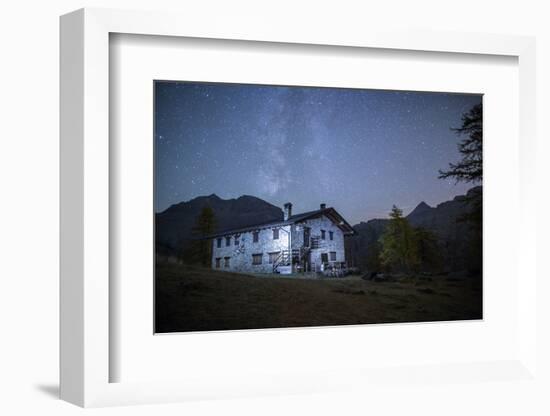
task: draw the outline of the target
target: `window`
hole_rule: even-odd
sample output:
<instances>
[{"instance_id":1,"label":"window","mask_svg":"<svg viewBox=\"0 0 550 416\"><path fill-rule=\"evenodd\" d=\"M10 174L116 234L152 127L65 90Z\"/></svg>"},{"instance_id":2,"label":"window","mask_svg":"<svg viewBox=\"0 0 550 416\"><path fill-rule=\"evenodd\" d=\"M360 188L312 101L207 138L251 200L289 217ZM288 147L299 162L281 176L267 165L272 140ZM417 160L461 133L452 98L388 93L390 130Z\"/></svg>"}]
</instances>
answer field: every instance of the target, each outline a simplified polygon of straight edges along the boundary
<instances>
[{"instance_id":1,"label":"window","mask_svg":"<svg viewBox=\"0 0 550 416\"><path fill-rule=\"evenodd\" d=\"M273 239L275 240L279 239L279 230L280 229L276 228L274 229L273 230Z\"/></svg>"},{"instance_id":2,"label":"window","mask_svg":"<svg viewBox=\"0 0 550 416\"><path fill-rule=\"evenodd\" d=\"M334 233L333 231L329 231L329 239L332 240L333 240Z\"/></svg>"},{"instance_id":3,"label":"window","mask_svg":"<svg viewBox=\"0 0 550 416\"><path fill-rule=\"evenodd\" d=\"M336 252L332 251L330 253L330 261L336 261Z\"/></svg>"},{"instance_id":4,"label":"window","mask_svg":"<svg viewBox=\"0 0 550 416\"><path fill-rule=\"evenodd\" d=\"M234 240L234 244L235 246L239 245L239 235L235 235Z\"/></svg>"},{"instance_id":5,"label":"window","mask_svg":"<svg viewBox=\"0 0 550 416\"><path fill-rule=\"evenodd\" d=\"M268 253L269 255L269 264L272 264L276 262L280 254L280 251L276 252L272 252Z\"/></svg>"},{"instance_id":6,"label":"window","mask_svg":"<svg viewBox=\"0 0 550 416\"><path fill-rule=\"evenodd\" d=\"M259 231L254 231L253 234L253 242L256 243L259 241Z\"/></svg>"},{"instance_id":7,"label":"window","mask_svg":"<svg viewBox=\"0 0 550 416\"><path fill-rule=\"evenodd\" d=\"M230 266L230 257L224 257L224 266L225 268L229 268Z\"/></svg>"},{"instance_id":8,"label":"window","mask_svg":"<svg viewBox=\"0 0 550 416\"><path fill-rule=\"evenodd\" d=\"M261 253L257 254L252 254L252 264L255 265L260 265L262 264L262 260L263 254Z\"/></svg>"},{"instance_id":9,"label":"window","mask_svg":"<svg viewBox=\"0 0 550 416\"><path fill-rule=\"evenodd\" d=\"M219 257L215 259L215 266L216 268L220 268L221 262L221 258Z\"/></svg>"},{"instance_id":10,"label":"window","mask_svg":"<svg viewBox=\"0 0 550 416\"><path fill-rule=\"evenodd\" d=\"M226 246L230 246L231 238L230 236L224 238L226 238Z\"/></svg>"},{"instance_id":11,"label":"window","mask_svg":"<svg viewBox=\"0 0 550 416\"><path fill-rule=\"evenodd\" d=\"M221 248L222 240L222 238L217 238L217 248Z\"/></svg>"},{"instance_id":12,"label":"window","mask_svg":"<svg viewBox=\"0 0 550 416\"><path fill-rule=\"evenodd\" d=\"M325 230L321 230L321 239L325 240L326 236L326 234Z\"/></svg>"},{"instance_id":13,"label":"window","mask_svg":"<svg viewBox=\"0 0 550 416\"><path fill-rule=\"evenodd\" d=\"M328 254L326 253L321 253L321 262L324 263L328 263Z\"/></svg>"}]
</instances>

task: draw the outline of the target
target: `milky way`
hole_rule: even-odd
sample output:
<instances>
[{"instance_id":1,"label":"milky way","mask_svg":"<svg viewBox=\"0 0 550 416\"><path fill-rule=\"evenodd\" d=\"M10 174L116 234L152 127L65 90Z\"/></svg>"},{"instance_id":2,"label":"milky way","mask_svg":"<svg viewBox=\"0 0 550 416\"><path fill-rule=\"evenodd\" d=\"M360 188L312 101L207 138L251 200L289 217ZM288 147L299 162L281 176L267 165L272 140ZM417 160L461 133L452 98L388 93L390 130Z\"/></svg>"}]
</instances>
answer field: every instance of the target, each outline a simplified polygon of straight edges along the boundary
<instances>
[{"instance_id":1,"label":"milky way","mask_svg":"<svg viewBox=\"0 0 550 416\"><path fill-rule=\"evenodd\" d=\"M295 213L316 209L321 202L334 207L352 223L386 216L394 203L407 213L422 200L433 206L464 192L473 185L438 179L438 170L447 168L449 163L460 159L457 146L460 139L450 128L460 126L462 114L483 100L481 95L407 92L349 89L261 86L255 85L172 82L155 82L155 197L157 213L173 204L213 193L224 199L238 197L244 194L256 196L278 206L289 201L293 203Z\"/></svg>"}]
</instances>

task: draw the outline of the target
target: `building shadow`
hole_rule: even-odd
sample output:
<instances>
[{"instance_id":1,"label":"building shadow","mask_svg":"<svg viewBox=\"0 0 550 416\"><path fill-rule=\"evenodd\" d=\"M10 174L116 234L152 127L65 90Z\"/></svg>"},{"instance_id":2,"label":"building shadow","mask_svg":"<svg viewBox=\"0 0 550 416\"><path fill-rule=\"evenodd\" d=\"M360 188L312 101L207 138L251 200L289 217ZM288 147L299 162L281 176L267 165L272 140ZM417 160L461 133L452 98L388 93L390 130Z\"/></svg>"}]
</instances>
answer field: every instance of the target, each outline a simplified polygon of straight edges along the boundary
<instances>
[{"instance_id":1,"label":"building shadow","mask_svg":"<svg viewBox=\"0 0 550 416\"><path fill-rule=\"evenodd\" d=\"M55 399L59 399L59 385L57 384L37 384L39 385L35 385L36 390L37 390L50 397Z\"/></svg>"}]
</instances>

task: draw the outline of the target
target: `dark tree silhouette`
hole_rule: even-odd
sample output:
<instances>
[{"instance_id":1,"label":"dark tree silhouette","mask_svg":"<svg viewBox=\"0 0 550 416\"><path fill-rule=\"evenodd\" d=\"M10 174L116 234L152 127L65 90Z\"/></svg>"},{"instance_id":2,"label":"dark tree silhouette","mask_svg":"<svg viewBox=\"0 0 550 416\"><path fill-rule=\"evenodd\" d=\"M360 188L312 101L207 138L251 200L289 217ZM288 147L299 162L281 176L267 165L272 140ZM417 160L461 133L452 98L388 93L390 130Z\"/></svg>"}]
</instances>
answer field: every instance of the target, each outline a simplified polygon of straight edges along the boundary
<instances>
[{"instance_id":1,"label":"dark tree silhouette","mask_svg":"<svg viewBox=\"0 0 550 416\"><path fill-rule=\"evenodd\" d=\"M414 230L418 253L418 259L422 270L427 271L439 270L442 264L441 262L440 249L436 235L431 230L421 227L415 227Z\"/></svg>"},{"instance_id":2,"label":"dark tree silhouette","mask_svg":"<svg viewBox=\"0 0 550 416\"><path fill-rule=\"evenodd\" d=\"M192 232L194 239L191 244L182 254L183 261L187 263L198 264L208 268L211 264L212 248L212 240L206 237L215 232L217 224L215 214L212 208L208 206L204 206L197 217Z\"/></svg>"},{"instance_id":3,"label":"dark tree silhouette","mask_svg":"<svg viewBox=\"0 0 550 416\"><path fill-rule=\"evenodd\" d=\"M462 158L458 163L449 163L449 170L445 171L439 170L439 178L444 179L453 178L458 182L462 182L481 183L483 171L482 162L482 105L479 103L462 116L462 127L451 129L461 136L467 136L458 145Z\"/></svg>"},{"instance_id":4,"label":"dark tree silhouette","mask_svg":"<svg viewBox=\"0 0 550 416\"><path fill-rule=\"evenodd\" d=\"M381 249L382 249L380 241L373 241L369 246L365 260L365 265L367 270L371 272L376 272L382 270L382 265L380 257L381 253Z\"/></svg>"},{"instance_id":5,"label":"dark tree silhouette","mask_svg":"<svg viewBox=\"0 0 550 416\"><path fill-rule=\"evenodd\" d=\"M481 183L483 178L482 155L482 135L483 126L482 105L479 103L462 116L462 127L453 129L459 136L468 136L458 144L462 159L456 164L450 163L448 171L439 171L439 179L453 178L458 182ZM468 253L465 253L467 258L467 267L472 274L481 275L482 271L482 220L483 216L482 203L482 192L471 192L465 201L470 207L469 212L461 217L458 221L465 221L470 224L472 233L469 244Z\"/></svg>"}]
</instances>

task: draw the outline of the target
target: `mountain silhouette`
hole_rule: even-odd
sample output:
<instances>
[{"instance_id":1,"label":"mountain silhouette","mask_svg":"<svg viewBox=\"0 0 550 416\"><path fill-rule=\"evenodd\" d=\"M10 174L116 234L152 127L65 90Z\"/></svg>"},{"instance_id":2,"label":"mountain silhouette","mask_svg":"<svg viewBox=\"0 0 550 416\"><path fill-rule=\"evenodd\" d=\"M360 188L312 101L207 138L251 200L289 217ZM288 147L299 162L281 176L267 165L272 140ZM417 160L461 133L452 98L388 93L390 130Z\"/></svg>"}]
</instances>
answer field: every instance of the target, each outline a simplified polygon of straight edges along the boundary
<instances>
[{"instance_id":1,"label":"mountain silhouette","mask_svg":"<svg viewBox=\"0 0 550 416\"><path fill-rule=\"evenodd\" d=\"M157 253L168 254L175 254L187 246L192 237L192 229L203 208L209 206L214 212L217 224L216 231L219 232L231 229L244 227L255 224L283 219L283 212L280 208L254 196L244 195L234 199L223 199L214 194L207 196L200 196L191 200L178 203L171 206L162 212L156 214L155 222L156 226L156 239Z\"/></svg>"},{"instance_id":2,"label":"mountain silhouette","mask_svg":"<svg viewBox=\"0 0 550 416\"><path fill-rule=\"evenodd\" d=\"M156 214L156 250L158 254L169 255L176 255L188 246L193 237L192 230L202 209L208 205L214 212L217 224L216 232L274 221L283 221L283 211L278 207L252 195L244 195L234 199L223 199L213 194L208 196L201 196L171 206L164 211ZM472 230L469 222L461 220L472 210L472 202L482 197L482 187L478 186L469 190L466 195L459 195L452 200L440 203L435 207L431 207L422 200L406 217L412 226L425 228L433 233L437 239L445 266L449 270L462 270L466 267L468 247L472 240ZM365 269L367 256L384 231L389 219L373 219L355 225L356 236L346 238L346 258L349 265Z\"/></svg>"},{"instance_id":3,"label":"mountain silhouette","mask_svg":"<svg viewBox=\"0 0 550 416\"><path fill-rule=\"evenodd\" d=\"M464 221L464 217L472 211L474 201L479 201L482 196L482 186L477 186L469 190L466 195L460 195L455 197L450 201L443 202L432 208L422 200L406 217L412 226L426 229L432 232L438 240L441 255L448 270L464 270L467 266L468 249L473 237L473 231L470 223ZM346 253L348 263L361 268L366 268L366 259L369 252L382 235L389 219L374 219L354 225L357 235L347 239Z\"/></svg>"}]
</instances>

